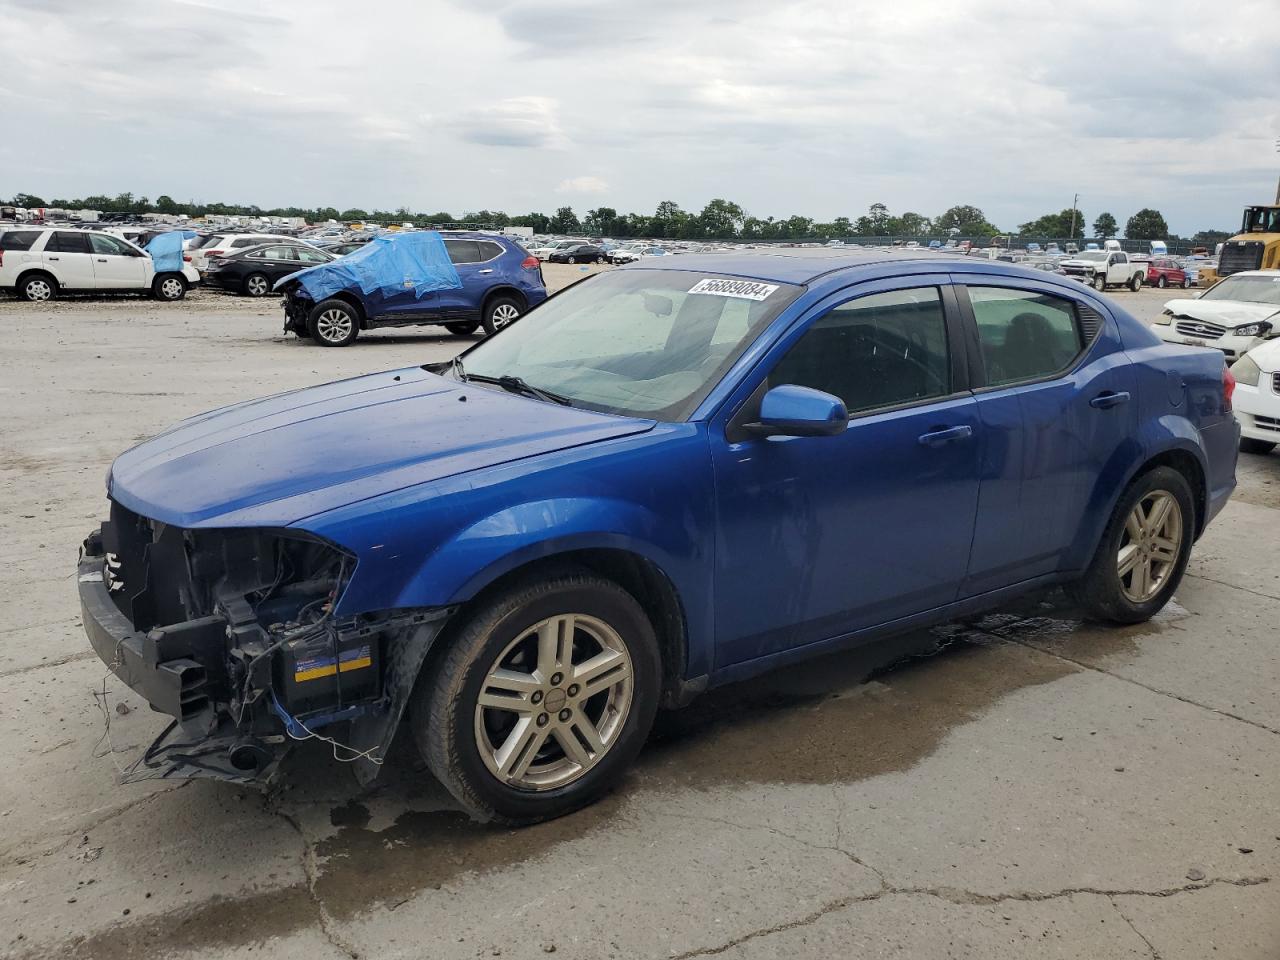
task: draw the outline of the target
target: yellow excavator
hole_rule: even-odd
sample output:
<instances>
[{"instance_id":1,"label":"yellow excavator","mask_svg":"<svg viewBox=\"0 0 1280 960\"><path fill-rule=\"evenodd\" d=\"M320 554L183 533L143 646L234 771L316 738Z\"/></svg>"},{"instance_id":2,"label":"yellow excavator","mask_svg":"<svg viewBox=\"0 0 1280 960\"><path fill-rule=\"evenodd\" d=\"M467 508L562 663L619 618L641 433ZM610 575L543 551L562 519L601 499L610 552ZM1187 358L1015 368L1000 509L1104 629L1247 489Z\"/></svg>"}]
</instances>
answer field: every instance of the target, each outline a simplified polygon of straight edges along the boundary
<instances>
[{"instance_id":1,"label":"yellow excavator","mask_svg":"<svg viewBox=\"0 0 1280 960\"><path fill-rule=\"evenodd\" d=\"M1280 195L1275 205L1251 205L1245 208L1240 232L1222 244L1217 271L1217 278L1248 270L1267 269L1280 269Z\"/></svg>"}]
</instances>

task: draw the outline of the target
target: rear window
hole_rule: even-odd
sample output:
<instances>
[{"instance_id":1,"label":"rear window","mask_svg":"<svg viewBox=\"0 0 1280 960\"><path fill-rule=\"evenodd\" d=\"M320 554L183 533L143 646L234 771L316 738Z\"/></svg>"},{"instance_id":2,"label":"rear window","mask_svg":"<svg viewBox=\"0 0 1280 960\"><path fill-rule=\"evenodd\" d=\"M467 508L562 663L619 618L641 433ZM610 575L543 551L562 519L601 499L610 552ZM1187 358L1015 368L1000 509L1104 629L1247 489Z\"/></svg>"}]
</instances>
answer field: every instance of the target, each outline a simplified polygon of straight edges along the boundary
<instances>
[{"instance_id":1,"label":"rear window","mask_svg":"<svg viewBox=\"0 0 1280 960\"><path fill-rule=\"evenodd\" d=\"M40 235L40 231L20 230L0 232L0 250L19 251L29 250L36 239Z\"/></svg>"},{"instance_id":2,"label":"rear window","mask_svg":"<svg viewBox=\"0 0 1280 960\"><path fill-rule=\"evenodd\" d=\"M224 239L225 235L210 235L201 238L193 245L192 249L196 249L208 247L213 247Z\"/></svg>"}]
</instances>

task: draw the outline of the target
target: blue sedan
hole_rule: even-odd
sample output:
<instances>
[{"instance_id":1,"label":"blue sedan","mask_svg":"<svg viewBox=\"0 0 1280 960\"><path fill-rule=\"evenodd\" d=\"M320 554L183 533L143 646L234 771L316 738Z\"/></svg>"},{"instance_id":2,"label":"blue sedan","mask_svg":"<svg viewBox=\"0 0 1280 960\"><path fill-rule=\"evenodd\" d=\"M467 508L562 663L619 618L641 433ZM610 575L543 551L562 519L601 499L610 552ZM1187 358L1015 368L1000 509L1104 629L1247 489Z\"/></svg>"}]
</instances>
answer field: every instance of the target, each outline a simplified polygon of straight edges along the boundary
<instances>
[{"instance_id":1,"label":"blue sedan","mask_svg":"<svg viewBox=\"0 0 1280 960\"><path fill-rule=\"evenodd\" d=\"M85 627L101 658L174 723L132 768L131 776L210 776L250 783L270 779L291 740L321 739L365 781L375 775L403 718L432 771L477 818L520 824L560 815L599 797L638 754L659 708L788 662L995 607L1025 593L1064 584L1091 617L1122 624L1151 618L1176 590L1193 543L1233 492L1238 430L1230 410L1233 381L1219 352L1166 344L1107 297L1041 271L922 253L792 250L652 260L583 280L449 363L369 375L235 406L189 420L119 456L109 476L110 519L86 541L78 571Z\"/></svg>"}]
</instances>

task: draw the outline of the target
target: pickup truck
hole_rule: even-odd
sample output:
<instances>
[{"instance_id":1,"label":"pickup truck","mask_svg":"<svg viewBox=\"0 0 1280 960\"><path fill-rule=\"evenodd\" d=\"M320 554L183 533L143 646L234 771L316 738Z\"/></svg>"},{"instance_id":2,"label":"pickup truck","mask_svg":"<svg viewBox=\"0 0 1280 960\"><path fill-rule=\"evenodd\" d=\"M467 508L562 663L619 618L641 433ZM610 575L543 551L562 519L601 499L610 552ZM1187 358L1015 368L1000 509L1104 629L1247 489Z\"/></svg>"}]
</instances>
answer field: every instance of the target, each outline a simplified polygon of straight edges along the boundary
<instances>
[{"instance_id":1,"label":"pickup truck","mask_svg":"<svg viewBox=\"0 0 1280 960\"><path fill-rule=\"evenodd\" d=\"M1147 263L1132 262L1123 250L1087 250L1059 264L1062 272L1072 278L1092 286L1099 291L1104 291L1110 286L1127 286L1135 292L1140 289L1146 277Z\"/></svg>"}]
</instances>

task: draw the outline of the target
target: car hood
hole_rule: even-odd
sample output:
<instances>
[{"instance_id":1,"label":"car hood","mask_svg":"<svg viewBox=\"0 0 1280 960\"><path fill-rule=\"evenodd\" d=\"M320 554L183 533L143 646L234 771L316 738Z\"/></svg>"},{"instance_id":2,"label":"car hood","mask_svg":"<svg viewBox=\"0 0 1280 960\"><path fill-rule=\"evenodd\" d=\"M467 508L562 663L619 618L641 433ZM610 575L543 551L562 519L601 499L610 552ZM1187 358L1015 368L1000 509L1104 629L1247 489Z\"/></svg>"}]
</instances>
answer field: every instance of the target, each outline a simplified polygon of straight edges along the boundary
<instances>
[{"instance_id":1,"label":"car hood","mask_svg":"<svg viewBox=\"0 0 1280 960\"><path fill-rule=\"evenodd\" d=\"M1075 259L1069 258L1060 261L1059 266L1091 267L1095 269L1106 266L1105 262L1096 261L1084 259Z\"/></svg>"},{"instance_id":2,"label":"car hood","mask_svg":"<svg viewBox=\"0 0 1280 960\"><path fill-rule=\"evenodd\" d=\"M224 408L183 422L122 454L114 463L109 480L109 496L138 514L181 527L253 525L285 526L310 516L395 490L546 453L651 430L654 421L611 416L535 400L489 387L461 384L415 367L336 382Z\"/></svg>"},{"instance_id":3,"label":"car hood","mask_svg":"<svg viewBox=\"0 0 1280 960\"><path fill-rule=\"evenodd\" d=\"M1229 328L1268 319L1280 312L1280 308L1275 305L1255 303L1244 301L1189 299L1175 299L1166 303L1164 308L1176 316L1211 322Z\"/></svg>"}]
</instances>

